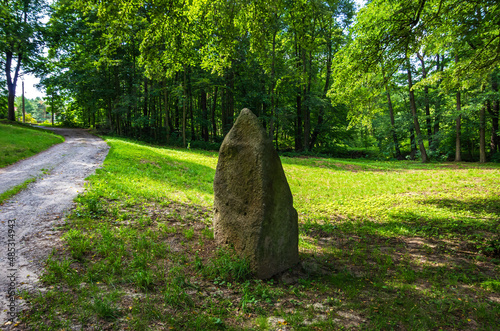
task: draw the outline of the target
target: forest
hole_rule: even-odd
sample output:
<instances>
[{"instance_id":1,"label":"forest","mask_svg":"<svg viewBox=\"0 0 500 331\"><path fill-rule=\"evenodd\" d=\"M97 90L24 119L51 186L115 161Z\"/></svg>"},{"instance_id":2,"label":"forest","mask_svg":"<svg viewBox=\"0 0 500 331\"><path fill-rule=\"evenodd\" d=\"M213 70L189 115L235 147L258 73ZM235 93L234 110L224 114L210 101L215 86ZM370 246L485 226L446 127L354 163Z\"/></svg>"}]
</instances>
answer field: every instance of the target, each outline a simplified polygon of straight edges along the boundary
<instances>
[{"instance_id":1,"label":"forest","mask_svg":"<svg viewBox=\"0 0 500 331\"><path fill-rule=\"evenodd\" d=\"M216 0L0 0L0 211L0 272L0 306L0 323L8 330L497 330L500 317L500 134L499 130L500 4L497 0L278 0L274 1ZM243 108L250 109L262 124L252 125L276 147L297 216L298 263L266 279L258 279L249 260L231 242L217 243L214 184L220 161L219 147ZM24 98L18 81L25 75L39 76L44 98ZM235 176L247 192L257 192L249 179L265 170ZM284 234L286 226L257 230ZM4 322L7 312L16 316Z\"/></svg>"},{"instance_id":2,"label":"forest","mask_svg":"<svg viewBox=\"0 0 500 331\"><path fill-rule=\"evenodd\" d=\"M380 159L403 159L496 162L500 160L499 116L500 10L498 1L421 0L409 1L375 0L361 6L350 0L251 1L231 0L82 1L59 0L48 3L40 0L15 0L2 4L0 46L3 71L0 116L14 120L15 88L20 72L31 73L42 78L39 86L47 93L46 102L64 125L99 129L116 135L172 145L217 149L241 109L247 107L259 117L278 150L339 156L374 156Z\"/></svg>"}]
</instances>

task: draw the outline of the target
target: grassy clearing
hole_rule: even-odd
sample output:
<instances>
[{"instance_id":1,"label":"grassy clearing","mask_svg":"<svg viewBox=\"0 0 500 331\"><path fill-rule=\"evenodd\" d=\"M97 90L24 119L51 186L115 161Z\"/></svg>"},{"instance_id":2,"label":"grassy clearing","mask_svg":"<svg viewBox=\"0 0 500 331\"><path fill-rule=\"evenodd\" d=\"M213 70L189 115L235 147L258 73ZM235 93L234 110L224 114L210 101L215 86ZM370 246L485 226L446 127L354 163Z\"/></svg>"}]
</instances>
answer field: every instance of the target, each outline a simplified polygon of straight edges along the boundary
<instances>
[{"instance_id":1,"label":"grassy clearing","mask_svg":"<svg viewBox=\"0 0 500 331\"><path fill-rule=\"evenodd\" d=\"M458 164L422 164L410 162L381 162L306 158L282 158L299 214L301 265L264 282L252 279L246 262L235 257L231 251L216 249L211 226L213 195L212 184L217 158L217 153L159 148L121 139L109 138L111 148L103 168L90 178L89 188L78 200L78 206L67 225L64 246L54 251L48 262L43 280L48 289L45 293L28 295L32 309L24 314L20 327L35 329L184 329L195 330L230 329L285 330L370 329L375 330L496 329L500 316L500 183L500 167L496 165Z\"/></svg>"},{"instance_id":2,"label":"grassy clearing","mask_svg":"<svg viewBox=\"0 0 500 331\"><path fill-rule=\"evenodd\" d=\"M0 168L1 168L14 163L20 160L34 155L56 144L63 142L65 138L47 131L20 124L13 124L3 120L0 124Z\"/></svg>"}]
</instances>

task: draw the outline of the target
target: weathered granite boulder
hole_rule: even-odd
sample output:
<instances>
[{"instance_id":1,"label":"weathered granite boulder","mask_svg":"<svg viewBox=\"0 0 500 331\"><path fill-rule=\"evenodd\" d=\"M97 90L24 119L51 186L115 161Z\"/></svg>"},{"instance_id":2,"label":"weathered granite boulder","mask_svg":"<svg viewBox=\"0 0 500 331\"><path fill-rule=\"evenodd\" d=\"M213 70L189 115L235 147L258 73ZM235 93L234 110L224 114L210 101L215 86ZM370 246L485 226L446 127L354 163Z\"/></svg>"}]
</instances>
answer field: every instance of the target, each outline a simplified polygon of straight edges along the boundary
<instances>
[{"instance_id":1,"label":"weathered granite boulder","mask_svg":"<svg viewBox=\"0 0 500 331\"><path fill-rule=\"evenodd\" d=\"M278 155L257 117L250 110L245 108L241 112L234 125L221 145L214 183L214 205L215 209L214 224L214 235L218 245L233 245L236 252L248 258L252 269L258 278L264 279L295 265L299 262L298 249L298 215L293 206L293 198Z\"/></svg>"}]
</instances>

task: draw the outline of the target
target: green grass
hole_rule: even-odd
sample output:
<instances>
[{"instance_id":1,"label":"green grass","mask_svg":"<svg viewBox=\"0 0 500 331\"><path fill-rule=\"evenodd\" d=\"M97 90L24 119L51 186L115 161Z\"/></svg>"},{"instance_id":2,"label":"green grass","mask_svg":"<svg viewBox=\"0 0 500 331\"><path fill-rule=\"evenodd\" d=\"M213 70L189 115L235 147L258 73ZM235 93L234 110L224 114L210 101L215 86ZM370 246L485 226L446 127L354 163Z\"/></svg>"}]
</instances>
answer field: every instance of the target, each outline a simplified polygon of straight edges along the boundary
<instances>
[{"instance_id":1,"label":"green grass","mask_svg":"<svg viewBox=\"0 0 500 331\"><path fill-rule=\"evenodd\" d=\"M5 201L27 187L28 185L36 180L36 178L30 178L23 183L12 188L2 193L0 193L0 205Z\"/></svg>"},{"instance_id":2,"label":"green grass","mask_svg":"<svg viewBox=\"0 0 500 331\"><path fill-rule=\"evenodd\" d=\"M299 238L301 265L269 280L263 281L252 279L247 262L236 257L233 252L215 247L212 228L213 182L218 153L157 147L122 139L107 138L111 148L103 168L90 178L89 190L78 198L78 205L70 218L63 240L66 244L49 258L43 280L49 291L30 295L31 309L23 315L23 326L32 329L94 328L125 329L187 329L191 330L240 329L273 330L288 327L298 330L366 329L371 330L496 329L500 315L500 166L458 163L377 162L373 161L306 158L281 158L294 198L294 204L299 214Z\"/></svg>"},{"instance_id":3,"label":"green grass","mask_svg":"<svg viewBox=\"0 0 500 331\"><path fill-rule=\"evenodd\" d=\"M0 168L1 168L14 163L20 160L34 155L56 144L63 142L65 138L47 131L16 123L11 123L7 121L2 121L0 124Z\"/></svg>"}]
</instances>

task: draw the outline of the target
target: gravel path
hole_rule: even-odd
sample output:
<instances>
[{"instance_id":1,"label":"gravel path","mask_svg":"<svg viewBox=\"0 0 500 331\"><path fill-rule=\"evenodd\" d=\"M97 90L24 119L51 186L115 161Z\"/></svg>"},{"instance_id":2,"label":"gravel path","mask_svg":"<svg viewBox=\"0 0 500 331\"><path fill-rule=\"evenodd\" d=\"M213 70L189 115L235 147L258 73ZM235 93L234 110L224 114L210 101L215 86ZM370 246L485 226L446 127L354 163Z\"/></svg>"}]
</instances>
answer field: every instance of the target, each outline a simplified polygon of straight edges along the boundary
<instances>
[{"instance_id":1,"label":"gravel path","mask_svg":"<svg viewBox=\"0 0 500 331\"><path fill-rule=\"evenodd\" d=\"M90 134L84 130L76 129L51 128L51 130L65 137L65 142L54 146L43 152L0 170L0 193L24 182L31 177L37 177L36 181L32 183L24 190L0 206L0 327L10 327L9 318L11 309L16 313L25 308L25 302L16 296L16 300L11 302L8 292L37 289L38 278L42 270L44 262L54 247L60 246L58 226L64 223L64 215L73 207L73 200L84 188L85 178L94 172L104 161L109 148L103 140Z\"/></svg>"}]
</instances>

